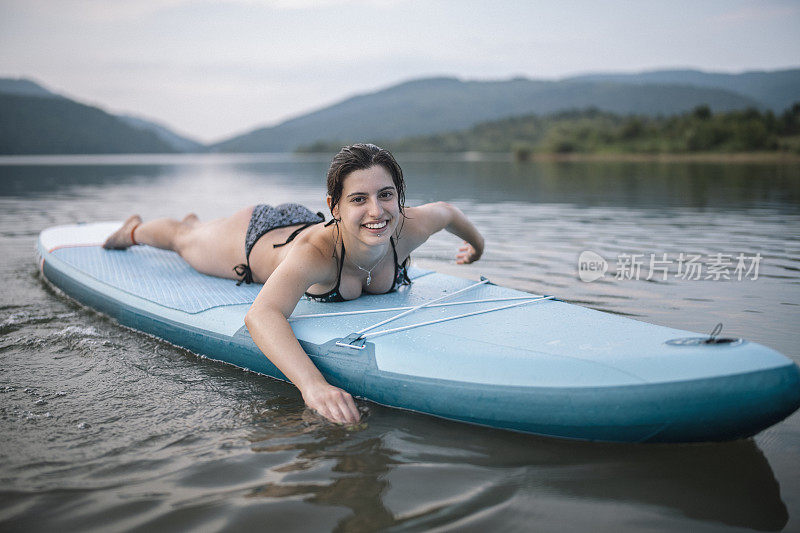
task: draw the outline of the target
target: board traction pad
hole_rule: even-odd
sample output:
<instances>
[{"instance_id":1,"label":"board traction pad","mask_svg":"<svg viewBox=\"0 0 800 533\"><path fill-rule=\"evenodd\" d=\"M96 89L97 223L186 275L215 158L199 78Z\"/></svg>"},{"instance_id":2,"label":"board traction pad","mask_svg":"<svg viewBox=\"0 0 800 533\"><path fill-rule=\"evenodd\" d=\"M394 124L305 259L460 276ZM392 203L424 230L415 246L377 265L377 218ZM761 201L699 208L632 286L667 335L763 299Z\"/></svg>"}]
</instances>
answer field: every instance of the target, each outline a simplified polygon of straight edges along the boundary
<instances>
[{"instance_id":1,"label":"board traction pad","mask_svg":"<svg viewBox=\"0 0 800 533\"><path fill-rule=\"evenodd\" d=\"M223 305L251 304L261 289L262 284L236 285L236 281L202 274L195 270L175 252L144 246L138 246L123 250L106 250L99 246L61 247L50 252L59 259L94 278L138 297L152 301L165 307L194 314Z\"/></svg>"},{"instance_id":2,"label":"board traction pad","mask_svg":"<svg viewBox=\"0 0 800 533\"><path fill-rule=\"evenodd\" d=\"M257 283L236 285L236 281L199 273L175 252L155 248L150 246L141 245L122 250L106 250L99 246L79 246L58 248L51 251L54 256L95 279L133 295L153 302L165 307L193 314L216 307L229 305L252 304L263 285ZM412 279L429 272L411 267L409 273Z\"/></svg>"}]
</instances>

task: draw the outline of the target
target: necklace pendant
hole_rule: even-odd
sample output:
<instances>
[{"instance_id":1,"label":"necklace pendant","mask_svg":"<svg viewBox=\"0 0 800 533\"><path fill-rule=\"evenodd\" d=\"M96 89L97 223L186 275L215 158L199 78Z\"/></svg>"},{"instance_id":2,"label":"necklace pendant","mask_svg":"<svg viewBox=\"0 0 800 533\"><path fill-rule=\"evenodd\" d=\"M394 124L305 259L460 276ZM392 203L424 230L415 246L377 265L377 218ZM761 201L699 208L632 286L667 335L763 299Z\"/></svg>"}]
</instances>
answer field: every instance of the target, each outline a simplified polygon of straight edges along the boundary
<instances>
[{"instance_id":1,"label":"necklace pendant","mask_svg":"<svg viewBox=\"0 0 800 533\"><path fill-rule=\"evenodd\" d=\"M368 272L366 282L367 286L369 286L371 282L371 272Z\"/></svg>"}]
</instances>

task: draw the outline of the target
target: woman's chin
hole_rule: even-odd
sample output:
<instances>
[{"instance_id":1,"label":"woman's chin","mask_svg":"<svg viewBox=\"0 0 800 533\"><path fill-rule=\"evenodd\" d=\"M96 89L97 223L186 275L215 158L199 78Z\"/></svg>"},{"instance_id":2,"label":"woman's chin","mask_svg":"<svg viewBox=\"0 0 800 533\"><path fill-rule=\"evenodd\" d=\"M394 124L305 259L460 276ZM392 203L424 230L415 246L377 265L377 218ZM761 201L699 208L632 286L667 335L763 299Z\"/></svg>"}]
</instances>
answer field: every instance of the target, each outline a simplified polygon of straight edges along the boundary
<instances>
[{"instance_id":1,"label":"woman's chin","mask_svg":"<svg viewBox=\"0 0 800 533\"><path fill-rule=\"evenodd\" d=\"M369 244L373 245L382 243L388 240L388 237L390 234L388 230L380 234L376 234L371 232L366 233L362 239L364 241Z\"/></svg>"}]
</instances>

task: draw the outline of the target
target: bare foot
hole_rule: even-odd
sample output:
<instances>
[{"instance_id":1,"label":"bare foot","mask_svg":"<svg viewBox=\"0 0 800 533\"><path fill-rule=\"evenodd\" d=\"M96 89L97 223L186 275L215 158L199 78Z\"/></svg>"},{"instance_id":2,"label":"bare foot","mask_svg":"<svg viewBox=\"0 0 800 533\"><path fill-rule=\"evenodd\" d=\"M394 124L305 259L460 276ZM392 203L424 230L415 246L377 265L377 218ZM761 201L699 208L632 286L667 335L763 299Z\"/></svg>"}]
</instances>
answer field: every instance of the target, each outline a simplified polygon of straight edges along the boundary
<instances>
[{"instance_id":1,"label":"bare foot","mask_svg":"<svg viewBox=\"0 0 800 533\"><path fill-rule=\"evenodd\" d=\"M181 223L188 226L192 226L198 222L199 222L199 218L195 213L191 213L187 215L181 220Z\"/></svg>"},{"instance_id":2,"label":"bare foot","mask_svg":"<svg viewBox=\"0 0 800 533\"><path fill-rule=\"evenodd\" d=\"M133 215L127 219L121 228L108 237L102 247L106 249L125 249L135 244L132 239L132 231L143 221L139 215Z\"/></svg>"}]
</instances>

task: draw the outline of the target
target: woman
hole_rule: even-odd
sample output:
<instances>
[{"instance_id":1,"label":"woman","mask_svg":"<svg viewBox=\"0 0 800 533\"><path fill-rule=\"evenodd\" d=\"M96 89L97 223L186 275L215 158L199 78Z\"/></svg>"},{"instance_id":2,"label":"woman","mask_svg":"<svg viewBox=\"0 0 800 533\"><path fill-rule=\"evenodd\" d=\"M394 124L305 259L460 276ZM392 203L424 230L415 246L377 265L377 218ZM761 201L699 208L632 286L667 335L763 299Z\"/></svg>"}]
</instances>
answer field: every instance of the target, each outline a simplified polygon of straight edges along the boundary
<instances>
[{"instance_id":1,"label":"woman","mask_svg":"<svg viewBox=\"0 0 800 533\"><path fill-rule=\"evenodd\" d=\"M459 209L444 202L431 203L417 207L403 207L405 183L401 169L390 152L371 144L357 144L343 148L334 158L327 175L327 203L334 220L322 225L322 213L314 214L296 203L275 207L261 205L248 207L227 218L201 223L193 213L182 220L162 219L144 223L134 215L104 243L106 248L123 249L138 243L176 251L199 272L216 276L265 283L246 316L245 323L254 341L262 351L299 389L307 406L334 422L350 424L358 422L360 415L351 394L327 383L295 338L287 320L302 296L323 301L341 301L355 299L363 293L385 293L409 282L406 270L410 253L443 228L465 241L456 258L460 265L480 259L484 243L481 234Z\"/></svg>"}]
</instances>

